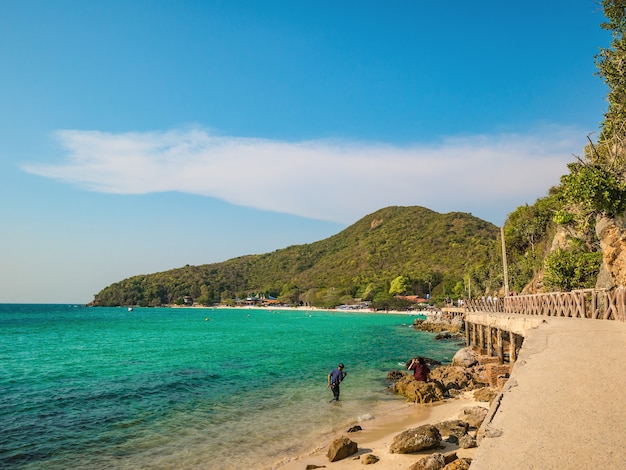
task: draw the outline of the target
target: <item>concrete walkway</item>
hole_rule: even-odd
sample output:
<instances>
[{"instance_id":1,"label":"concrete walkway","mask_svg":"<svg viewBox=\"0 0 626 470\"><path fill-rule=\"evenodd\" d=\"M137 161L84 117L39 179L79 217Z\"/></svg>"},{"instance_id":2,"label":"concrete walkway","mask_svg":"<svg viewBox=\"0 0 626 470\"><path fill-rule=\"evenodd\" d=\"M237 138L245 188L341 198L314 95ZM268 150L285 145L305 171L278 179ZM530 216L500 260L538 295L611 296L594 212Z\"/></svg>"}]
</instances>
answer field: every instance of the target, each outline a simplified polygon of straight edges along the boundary
<instances>
[{"instance_id":1,"label":"concrete walkway","mask_svg":"<svg viewBox=\"0 0 626 470\"><path fill-rule=\"evenodd\" d=\"M526 332L523 345L510 377L501 394L499 406L494 402L492 413L481 429L484 435L471 466L471 470L507 470L526 469L549 470L626 468L626 323L618 321L541 317L546 321L539 326Z\"/></svg>"}]
</instances>

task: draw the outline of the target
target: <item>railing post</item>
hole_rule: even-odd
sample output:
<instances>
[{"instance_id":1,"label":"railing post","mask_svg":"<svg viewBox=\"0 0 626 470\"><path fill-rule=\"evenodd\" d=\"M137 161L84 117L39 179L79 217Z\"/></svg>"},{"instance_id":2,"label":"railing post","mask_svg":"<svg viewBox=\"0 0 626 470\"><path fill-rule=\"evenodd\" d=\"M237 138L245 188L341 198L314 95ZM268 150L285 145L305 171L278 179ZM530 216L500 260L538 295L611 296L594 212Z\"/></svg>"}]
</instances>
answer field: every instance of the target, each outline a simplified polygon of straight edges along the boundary
<instances>
[{"instance_id":1,"label":"railing post","mask_svg":"<svg viewBox=\"0 0 626 470\"><path fill-rule=\"evenodd\" d=\"M481 354L483 354L485 347L484 329L483 325L478 325L479 331L479 337Z\"/></svg>"},{"instance_id":2,"label":"railing post","mask_svg":"<svg viewBox=\"0 0 626 470\"><path fill-rule=\"evenodd\" d=\"M509 335L510 339L509 350L509 361L512 365L515 362L517 358L516 353L516 339L517 335L514 333L510 332Z\"/></svg>"},{"instance_id":3,"label":"railing post","mask_svg":"<svg viewBox=\"0 0 626 470\"><path fill-rule=\"evenodd\" d=\"M616 315L618 320L622 321L626 321L626 301L625 303L626 296L624 295L625 291L624 287L620 286L615 294L615 302L617 305L617 309Z\"/></svg>"},{"instance_id":4,"label":"railing post","mask_svg":"<svg viewBox=\"0 0 626 470\"><path fill-rule=\"evenodd\" d=\"M504 354L503 339L502 330L499 328L496 329L497 348L496 350L500 365L501 364L503 364L504 360Z\"/></svg>"}]
</instances>

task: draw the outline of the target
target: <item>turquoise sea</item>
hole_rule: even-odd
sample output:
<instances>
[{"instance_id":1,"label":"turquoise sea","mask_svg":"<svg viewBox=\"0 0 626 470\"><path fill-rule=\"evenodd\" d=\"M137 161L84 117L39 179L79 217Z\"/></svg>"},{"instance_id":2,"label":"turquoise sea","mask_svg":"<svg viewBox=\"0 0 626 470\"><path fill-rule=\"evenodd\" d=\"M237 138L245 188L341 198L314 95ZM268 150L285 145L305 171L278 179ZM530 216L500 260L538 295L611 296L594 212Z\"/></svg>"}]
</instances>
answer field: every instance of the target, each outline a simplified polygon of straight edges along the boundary
<instances>
[{"instance_id":1,"label":"turquoise sea","mask_svg":"<svg viewBox=\"0 0 626 470\"><path fill-rule=\"evenodd\" d=\"M289 458L309 451L326 436L373 415L390 402L403 400L387 391L386 373L416 354L424 355L447 363L461 346L455 342L435 342L433 335L408 328L415 317L403 315L301 310L135 308L131 313L125 308L92 308L68 305L0 305L0 468L23 469L210 469L277 468ZM341 402L332 404L326 376L341 361L349 375L342 385Z\"/></svg>"}]
</instances>

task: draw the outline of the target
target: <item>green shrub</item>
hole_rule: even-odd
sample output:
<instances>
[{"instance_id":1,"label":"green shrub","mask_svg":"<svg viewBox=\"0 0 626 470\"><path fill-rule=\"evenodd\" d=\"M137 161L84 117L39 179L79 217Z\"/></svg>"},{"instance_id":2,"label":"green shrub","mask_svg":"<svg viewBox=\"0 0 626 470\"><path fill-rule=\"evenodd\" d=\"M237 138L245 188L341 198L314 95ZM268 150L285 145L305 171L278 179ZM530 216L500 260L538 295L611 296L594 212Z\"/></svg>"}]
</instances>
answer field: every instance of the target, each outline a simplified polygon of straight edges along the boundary
<instances>
[{"instance_id":1,"label":"green shrub","mask_svg":"<svg viewBox=\"0 0 626 470\"><path fill-rule=\"evenodd\" d=\"M568 291L573 289L588 288L594 287L602 261L602 252L592 252L576 249L574 250L557 250L548 255L544 264L544 284L550 289L556 289L564 291Z\"/></svg>"}]
</instances>

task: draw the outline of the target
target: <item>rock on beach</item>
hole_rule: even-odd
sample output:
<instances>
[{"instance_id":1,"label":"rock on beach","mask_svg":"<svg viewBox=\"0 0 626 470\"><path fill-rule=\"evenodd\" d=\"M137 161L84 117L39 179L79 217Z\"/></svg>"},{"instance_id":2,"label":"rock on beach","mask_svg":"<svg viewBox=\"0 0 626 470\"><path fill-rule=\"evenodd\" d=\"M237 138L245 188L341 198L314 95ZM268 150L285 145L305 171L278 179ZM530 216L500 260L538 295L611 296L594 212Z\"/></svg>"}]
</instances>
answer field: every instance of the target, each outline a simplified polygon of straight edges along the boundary
<instances>
[{"instance_id":1,"label":"rock on beach","mask_svg":"<svg viewBox=\"0 0 626 470\"><path fill-rule=\"evenodd\" d=\"M357 443L342 435L341 437L334 439L329 446L327 456L331 463L348 457L357 453L358 449Z\"/></svg>"},{"instance_id":2,"label":"rock on beach","mask_svg":"<svg viewBox=\"0 0 626 470\"><path fill-rule=\"evenodd\" d=\"M441 442L441 436L438 429L430 424L427 424L416 428L409 429L395 436L389 448L390 453L394 453L403 454L417 452L422 450L435 448L439 446Z\"/></svg>"}]
</instances>

